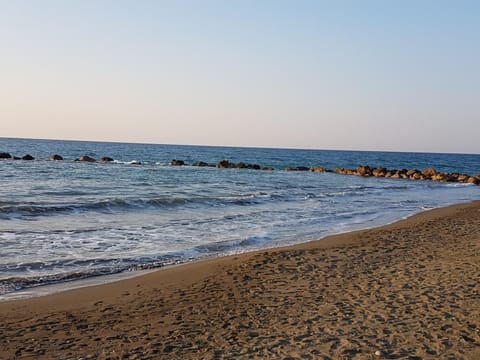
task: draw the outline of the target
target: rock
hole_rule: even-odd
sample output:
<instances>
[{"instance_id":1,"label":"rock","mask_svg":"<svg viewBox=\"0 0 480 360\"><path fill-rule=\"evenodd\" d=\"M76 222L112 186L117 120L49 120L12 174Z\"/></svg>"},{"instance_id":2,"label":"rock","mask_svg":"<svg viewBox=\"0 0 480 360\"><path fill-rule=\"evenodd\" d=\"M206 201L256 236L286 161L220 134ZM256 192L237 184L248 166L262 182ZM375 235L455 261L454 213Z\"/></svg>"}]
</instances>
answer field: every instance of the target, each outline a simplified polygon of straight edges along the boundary
<instances>
[{"instance_id":1,"label":"rock","mask_svg":"<svg viewBox=\"0 0 480 360\"><path fill-rule=\"evenodd\" d=\"M248 169L259 170L261 169L261 166L257 164L248 164L247 167Z\"/></svg>"},{"instance_id":2,"label":"rock","mask_svg":"<svg viewBox=\"0 0 480 360\"><path fill-rule=\"evenodd\" d=\"M230 166L233 166L235 168L245 169L248 168L248 165L242 162L235 164L230 164Z\"/></svg>"},{"instance_id":3,"label":"rock","mask_svg":"<svg viewBox=\"0 0 480 360\"><path fill-rule=\"evenodd\" d=\"M378 177L385 177L387 172L387 169L383 167L379 167L375 169L373 169L372 174L373 176Z\"/></svg>"},{"instance_id":4,"label":"rock","mask_svg":"<svg viewBox=\"0 0 480 360\"><path fill-rule=\"evenodd\" d=\"M32 156L28 154L24 156L23 155L22 160L30 160L28 161L33 160L36 159Z\"/></svg>"},{"instance_id":5,"label":"rock","mask_svg":"<svg viewBox=\"0 0 480 360\"><path fill-rule=\"evenodd\" d=\"M434 181L446 181L447 177L447 175L442 173L437 173L436 175L432 176L431 180L432 179Z\"/></svg>"},{"instance_id":6,"label":"rock","mask_svg":"<svg viewBox=\"0 0 480 360\"><path fill-rule=\"evenodd\" d=\"M352 170L343 168L337 168L334 170L334 174L335 173L343 175L357 175L357 174L356 170Z\"/></svg>"},{"instance_id":7,"label":"rock","mask_svg":"<svg viewBox=\"0 0 480 360\"><path fill-rule=\"evenodd\" d=\"M458 180L460 176L460 174L456 173L451 173L453 174L448 174L447 179L447 181L452 182L457 182L460 180Z\"/></svg>"},{"instance_id":8,"label":"rock","mask_svg":"<svg viewBox=\"0 0 480 360\"><path fill-rule=\"evenodd\" d=\"M9 153L0 153L0 159L11 159L12 157L13 156Z\"/></svg>"},{"instance_id":9,"label":"rock","mask_svg":"<svg viewBox=\"0 0 480 360\"><path fill-rule=\"evenodd\" d=\"M197 162L196 162L191 166L206 167L211 166L208 163L201 161Z\"/></svg>"},{"instance_id":10,"label":"rock","mask_svg":"<svg viewBox=\"0 0 480 360\"><path fill-rule=\"evenodd\" d=\"M184 166L185 164L186 163L182 160L173 159L170 163L171 166Z\"/></svg>"},{"instance_id":11,"label":"rock","mask_svg":"<svg viewBox=\"0 0 480 360\"><path fill-rule=\"evenodd\" d=\"M110 157L102 157L101 160L103 162L110 162L114 161L114 159Z\"/></svg>"},{"instance_id":12,"label":"rock","mask_svg":"<svg viewBox=\"0 0 480 360\"><path fill-rule=\"evenodd\" d=\"M236 165L231 163L230 161L226 160L220 160L217 165L216 165L218 169L232 169L236 167Z\"/></svg>"},{"instance_id":13,"label":"rock","mask_svg":"<svg viewBox=\"0 0 480 360\"><path fill-rule=\"evenodd\" d=\"M437 171L436 170L432 168L429 168L425 170L421 173L427 178L431 178L437 174Z\"/></svg>"},{"instance_id":14,"label":"rock","mask_svg":"<svg viewBox=\"0 0 480 360\"><path fill-rule=\"evenodd\" d=\"M63 157L59 155L56 154L54 155L49 156L48 160L55 161L59 161L63 160Z\"/></svg>"},{"instance_id":15,"label":"rock","mask_svg":"<svg viewBox=\"0 0 480 360\"><path fill-rule=\"evenodd\" d=\"M95 162L96 160L86 155L82 156L77 160L84 162Z\"/></svg>"},{"instance_id":16,"label":"rock","mask_svg":"<svg viewBox=\"0 0 480 360\"><path fill-rule=\"evenodd\" d=\"M219 168L230 168L232 164L227 160L222 160L216 164L216 167Z\"/></svg>"},{"instance_id":17,"label":"rock","mask_svg":"<svg viewBox=\"0 0 480 360\"><path fill-rule=\"evenodd\" d=\"M407 171L406 174L408 177L412 176L414 174L417 172L418 172L420 171L416 170L411 169Z\"/></svg>"},{"instance_id":18,"label":"rock","mask_svg":"<svg viewBox=\"0 0 480 360\"><path fill-rule=\"evenodd\" d=\"M299 166L295 167L288 167L284 170L289 171L309 171L310 169L310 168L302 166Z\"/></svg>"},{"instance_id":19,"label":"rock","mask_svg":"<svg viewBox=\"0 0 480 360\"><path fill-rule=\"evenodd\" d=\"M127 163L130 165L142 165L142 162L134 160L131 161Z\"/></svg>"},{"instance_id":20,"label":"rock","mask_svg":"<svg viewBox=\"0 0 480 360\"><path fill-rule=\"evenodd\" d=\"M297 166L297 167L293 169L296 171L309 171L310 169L309 167L301 166Z\"/></svg>"},{"instance_id":21,"label":"rock","mask_svg":"<svg viewBox=\"0 0 480 360\"><path fill-rule=\"evenodd\" d=\"M460 174L457 179L457 181L462 182L466 182L468 180L469 176L465 174Z\"/></svg>"},{"instance_id":22,"label":"rock","mask_svg":"<svg viewBox=\"0 0 480 360\"><path fill-rule=\"evenodd\" d=\"M268 171L272 171L275 169L272 167L262 167L261 170Z\"/></svg>"},{"instance_id":23,"label":"rock","mask_svg":"<svg viewBox=\"0 0 480 360\"><path fill-rule=\"evenodd\" d=\"M415 171L409 175L409 178L412 180L420 180L424 178L424 176L419 171Z\"/></svg>"},{"instance_id":24,"label":"rock","mask_svg":"<svg viewBox=\"0 0 480 360\"><path fill-rule=\"evenodd\" d=\"M480 176L474 177L472 176L468 178L466 182L470 184L475 184L479 185L480 183Z\"/></svg>"},{"instance_id":25,"label":"rock","mask_svg":"<svg viewBox=\"0 0 480 360\"><path fill-rule=\"evenodd\" d=\"M370 176L372 175L372 171L370 167L368 166L359 166L356 170L356 174L360 176Z\"/></svg>"},{"instance_id":26,"label":"rock","mask_svg":"<svg viewBox=\"0 0 480 360\"><path fill-rule=\"evenodd\" d=\"M315 166L310 168L310 171L315 172L326 172L327 170L326 168L319 166Z\"/></svg>"}]
</instances>

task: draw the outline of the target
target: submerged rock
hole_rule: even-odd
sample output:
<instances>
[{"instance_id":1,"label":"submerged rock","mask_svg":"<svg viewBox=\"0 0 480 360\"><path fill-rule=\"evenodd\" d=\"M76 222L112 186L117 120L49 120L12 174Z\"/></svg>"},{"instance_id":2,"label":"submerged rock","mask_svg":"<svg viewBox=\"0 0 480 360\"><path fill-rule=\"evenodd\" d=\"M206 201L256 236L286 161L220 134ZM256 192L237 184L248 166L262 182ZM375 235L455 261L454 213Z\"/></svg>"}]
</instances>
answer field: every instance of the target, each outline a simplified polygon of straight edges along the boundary
<instances>
[{"instance_id":1,"label":"submerged rock","mask_svg":"<svg viewBox=\"0 0 480 360\"><path fill-rule=\"evenodd\" d=\"M194 166L203 167L207 167L211 166L211 165L205 162L201 161L197 162L196 162L191 165Z\"/></svg>"},{"instance_id":2,"label":"submerged rock","mask_svg":"<svg viewBox=\"0 0 480 360\"><path fill-rule=\"evenodd\" d=\"M110 162L114 161L114 159L110 157L102 157L101 160L103 162Z\"/></svg>"},{"instance_id":3,"label":"submerged rock","mask_svg":"<svg viewBox=\"0 0 480 360\"><path fill-rule=\"evenodd\" d=\"M34 160L35 158L29 154L28 154L24 156L23 155L22 160L27 160L31 161L29 160Z\"/></svg>"}]
</instances>

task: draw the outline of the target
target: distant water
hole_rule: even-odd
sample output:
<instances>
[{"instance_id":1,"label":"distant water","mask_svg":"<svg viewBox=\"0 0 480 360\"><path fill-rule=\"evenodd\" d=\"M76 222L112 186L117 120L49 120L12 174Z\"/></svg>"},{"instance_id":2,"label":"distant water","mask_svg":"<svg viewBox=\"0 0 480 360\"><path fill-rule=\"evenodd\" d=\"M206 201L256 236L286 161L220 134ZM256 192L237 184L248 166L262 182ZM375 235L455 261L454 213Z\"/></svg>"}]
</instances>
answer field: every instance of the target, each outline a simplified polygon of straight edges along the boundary
<instances>
[{"instance_id":1,"label":"distant water","mask_svg":"<svg viewBox=\"0 0 480 360\"><path fill-rule=\"evenodd\" d=\"M281 170L288 166L314 166L355 168L360 165L423 169L433 167L439 171L480 174L480 155L335 151L184 146L13 139L0 139L0 151L22 156L28 153L38 159L33 161L0 161L0 295L35 286L182 262L209 256L217 256L309 241L331 234L389 223L426 209L480 199L480 186L461 184L335 175L330 173L290 172ZM168 166L171 159L183 159L188 165L199 160L214 164L223 159L275 167L275 171L265 171ZM88 155L98 159L105 156L115 158L115 163L83 163L71 161L82 155ZM61 154L67 161L54 162L46 160L51 154ZM142 165L129 165L132 160L141 161Z\"/></svg>"}]
</instances>

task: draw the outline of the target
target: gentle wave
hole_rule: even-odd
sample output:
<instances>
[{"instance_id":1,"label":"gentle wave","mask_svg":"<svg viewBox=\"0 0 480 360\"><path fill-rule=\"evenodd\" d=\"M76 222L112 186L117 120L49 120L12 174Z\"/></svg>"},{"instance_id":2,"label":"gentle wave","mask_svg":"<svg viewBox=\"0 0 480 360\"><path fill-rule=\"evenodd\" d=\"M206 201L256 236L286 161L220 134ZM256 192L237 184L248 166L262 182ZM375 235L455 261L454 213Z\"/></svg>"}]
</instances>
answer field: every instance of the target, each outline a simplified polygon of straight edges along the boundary
<instances>
[{"instance_id":1,"label":"gentle wave","mask_svg":"<svg viewBox=\"0 0 480 360\"><path fill-rule=\"evenodd\" d=\"M378 193L393 190L407 190L411 188L407 185L392 185L383 187L363 186L352 186L340 191L317 193L312 192L294 193L262 192L238 194L233 194L229 196L211 197L207 196L163 197L148 199L114 198L93 202L62 204L34 203L0 202L0 218L4 219L54 215L59 214L77 213L98 212L109 213L150 208L169 208L185 206L213 207L230 206L246 206L270 202L283 202L330 197L361 196L366 196L374 192ZM71 192L62 192L61 195L78 195L82 193L73 191ZM49 194L59 194L50 191Z\"/></svg>"},{"instance_id":2,"label":"gentle wave","mask_svg":"<svg viewBox=\"0 0 480 360\"><path fill-rule=\"evenodd\" d=\"M196 205L210 207L233 205L240 206L254 205L269 200L276 200L282 197L274 194L270 195L264 193L259 194L249 194L226 197L165 197L150 199L136 199L136 200L116 198L89 203L69 204L30 204L0 203L0 218L17 217L27 217L53 215L61 213L107 212L113 212L125 210L136 210L144 208L169 208L183 206L194 206Z\"/></svg>"}]
</instances>

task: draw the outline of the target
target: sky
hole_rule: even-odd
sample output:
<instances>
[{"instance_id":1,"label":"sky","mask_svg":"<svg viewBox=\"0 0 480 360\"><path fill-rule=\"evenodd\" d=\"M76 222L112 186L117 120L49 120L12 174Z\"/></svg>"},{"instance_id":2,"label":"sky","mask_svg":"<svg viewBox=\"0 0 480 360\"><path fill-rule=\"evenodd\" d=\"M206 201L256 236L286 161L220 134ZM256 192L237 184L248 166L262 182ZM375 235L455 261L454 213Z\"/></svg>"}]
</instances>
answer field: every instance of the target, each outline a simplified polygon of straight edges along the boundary
<instances>
[{"instance_id":1,"label":"sky","mask_svg":"<svg viewBox=\"0 0 480 360\"><path fill-rule=\"evenodd\" d=\"M332 149L480 153L480 1L383 1L223 0L161 1L123 0L20 1L0 0L0 137L67 139L173 144L216 145Z\"/></svg>"}]
</instances>

